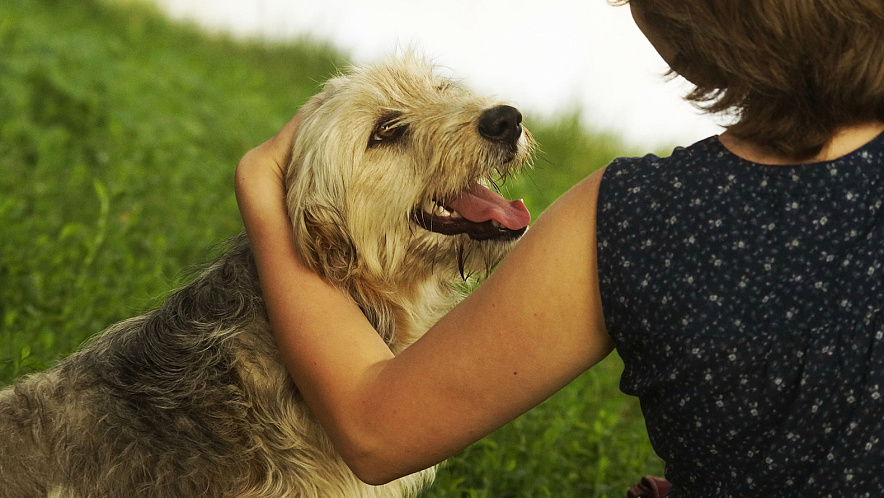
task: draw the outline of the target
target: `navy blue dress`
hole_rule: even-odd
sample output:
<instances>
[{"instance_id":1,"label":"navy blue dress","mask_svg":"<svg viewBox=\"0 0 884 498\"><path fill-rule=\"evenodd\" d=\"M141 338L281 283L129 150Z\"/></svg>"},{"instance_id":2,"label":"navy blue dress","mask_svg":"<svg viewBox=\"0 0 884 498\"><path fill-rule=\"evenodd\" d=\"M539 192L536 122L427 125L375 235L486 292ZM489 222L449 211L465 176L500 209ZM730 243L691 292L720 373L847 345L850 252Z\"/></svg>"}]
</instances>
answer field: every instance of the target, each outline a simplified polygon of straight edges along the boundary
<instances>
[{"instance_id":1,"label":"navy blue dress","mask_svg":"<svg viewBox=\"0 0 884 498\"><path fill-rule=\"evenodd\" d=\"M674 484L669 497L855 497L884 495L884 208L884 134L853 153L830 162L796 166L766 166L746 161L730 153L715 136L674 152L671 156L616 159L606 170L600 186L597 216L598 266L606 325L625 364L620 389L639 398L654 448L666 462L666 477Z\"/></svg>"}]
</instances>

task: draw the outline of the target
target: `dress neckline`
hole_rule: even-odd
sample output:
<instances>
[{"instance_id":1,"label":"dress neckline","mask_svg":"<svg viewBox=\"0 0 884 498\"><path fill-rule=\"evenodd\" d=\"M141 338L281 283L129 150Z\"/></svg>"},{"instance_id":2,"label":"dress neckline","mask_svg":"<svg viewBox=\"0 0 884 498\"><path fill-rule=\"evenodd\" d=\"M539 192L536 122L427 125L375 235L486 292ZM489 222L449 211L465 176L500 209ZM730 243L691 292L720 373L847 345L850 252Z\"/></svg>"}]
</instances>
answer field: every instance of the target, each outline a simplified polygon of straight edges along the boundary
<instances>
[{"instance_id":1,"label":"dress neckline","mask_svg":"<svg viewBox=\"0 0 884 498\"><path fill-rule=\"evenodd\" d=\"M720 135L714 135L708 139L726 155L742 163L757 166L768 168L785 168L787 169L826 166L853 158L861 155L876 147L880 144L884 145L884 131L882 131L858 147L842 155L832 159L802 163L780 164L773 164L754 161L743 157L735 153L720 140Z\"/></svg>"}]
</instances>

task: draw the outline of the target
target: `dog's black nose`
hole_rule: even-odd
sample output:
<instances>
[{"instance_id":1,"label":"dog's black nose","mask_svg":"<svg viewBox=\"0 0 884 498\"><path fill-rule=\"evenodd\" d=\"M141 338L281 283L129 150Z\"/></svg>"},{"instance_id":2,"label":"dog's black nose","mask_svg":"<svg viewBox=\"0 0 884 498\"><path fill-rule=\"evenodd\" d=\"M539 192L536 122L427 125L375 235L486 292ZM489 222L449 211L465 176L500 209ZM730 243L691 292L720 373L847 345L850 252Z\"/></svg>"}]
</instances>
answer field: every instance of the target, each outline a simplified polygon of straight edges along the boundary
<instances>
[{"instance_id":1,"label":"dog's black nose","mask_svg":"<svg viewBox=\"0 0 884 498\"><path fill-rule=\"evenodd\" d=\"M480 117L478 127L480 134L487 139L493 141L501 142L515 148L522 133L522 116L518 109L507 105L501 105L485 110Z\"/></svg>"}]
</instances>

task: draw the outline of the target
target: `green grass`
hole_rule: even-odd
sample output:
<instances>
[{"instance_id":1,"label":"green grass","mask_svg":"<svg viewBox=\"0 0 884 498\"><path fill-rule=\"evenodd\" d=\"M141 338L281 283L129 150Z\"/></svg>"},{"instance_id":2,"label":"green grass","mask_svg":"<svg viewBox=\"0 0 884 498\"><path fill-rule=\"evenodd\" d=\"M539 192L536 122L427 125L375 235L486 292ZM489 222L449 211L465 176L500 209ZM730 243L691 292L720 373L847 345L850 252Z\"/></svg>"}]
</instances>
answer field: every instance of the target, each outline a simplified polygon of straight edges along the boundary
<instances>
[{"instance_id":1,"label":"green grass","mask_svg":"<svg viewBox=\"0 0 884 498\"><path fill-rule=\"evenodd\" d=\"M187 281L198 267L215 255L221 242L242 230L231 187L233 167L244 152L272 135L318 87L319 83L345 64L346 58L326 45L307 40L280 45L237 41L169 22L150 7L131 2L90 0L5 0L0 3L0 281L0 386L25 373L42 370L108 325L157 305L169 291ZM618 393L619 360L614 356L545 403L450 460L426 497L619 496L643 473L661 473L661 464L649 447L636 401ZM510 195L524 197L535 216L572 184L626 150L614 137L587 134L572 116L553 121L527 122L542 146L533 170L507 186Z\"/></svg>"}]
</instances>

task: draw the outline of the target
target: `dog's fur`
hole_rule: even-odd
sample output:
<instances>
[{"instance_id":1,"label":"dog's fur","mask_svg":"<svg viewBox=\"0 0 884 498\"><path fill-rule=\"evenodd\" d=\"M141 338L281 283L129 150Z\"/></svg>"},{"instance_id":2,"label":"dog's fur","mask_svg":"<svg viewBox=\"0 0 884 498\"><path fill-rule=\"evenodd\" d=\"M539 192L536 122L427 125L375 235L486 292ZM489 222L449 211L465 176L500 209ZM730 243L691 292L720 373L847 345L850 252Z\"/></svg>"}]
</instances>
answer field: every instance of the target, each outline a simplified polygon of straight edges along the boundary
<instances>
[{"instance_id":1,"label":"dog's fur","mask_svg":"<svg viewBox=\"0 0 884 498\"><path fill-rule=\"evenodd\" d=\"M433 468L376 488L360 482L342 461L304 403L279 358L265 313L252 254L244 234L191 284L171 295L158 309L110 327L51 370L24 378L0 393L0 497L193 497L197 496L302 497L394 497L410 495L434 478ZM490 270L520 233L486 223L480 234L445 235L428 230L435 219L421 213L467 190L477 182L491 183L524 165L534 144L520 126L508 137L496 137L476 131L496 103L473 95L411 54L332 79L304 107L287 179L287 202L299 254L310 267L350 294L395 353L408 346L456 301L458 275Z\"/></svg>"}]
</instances>

